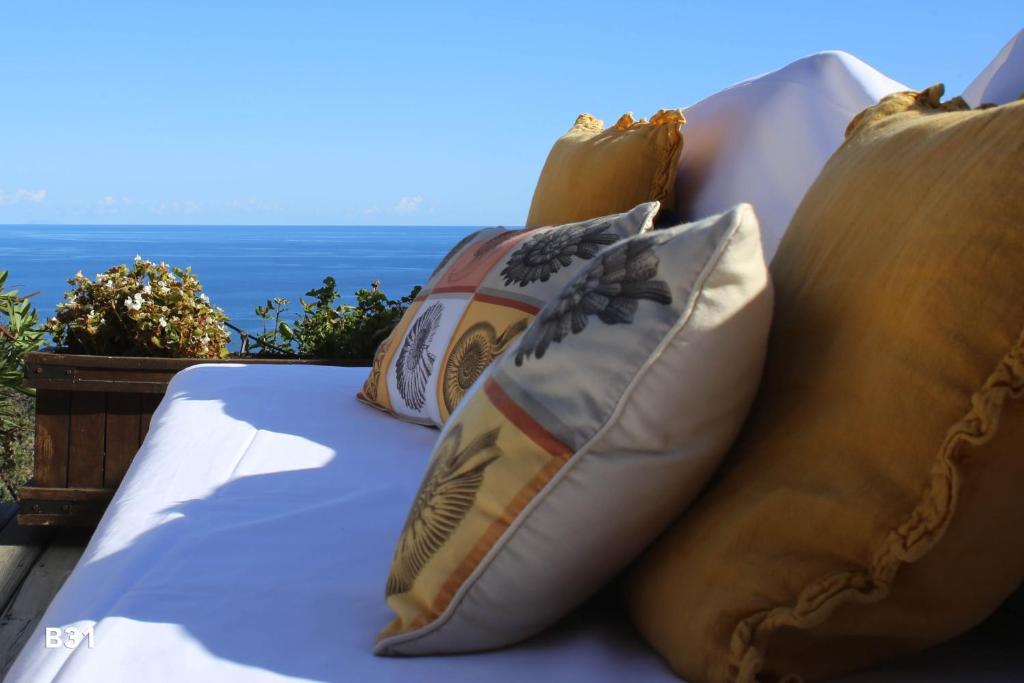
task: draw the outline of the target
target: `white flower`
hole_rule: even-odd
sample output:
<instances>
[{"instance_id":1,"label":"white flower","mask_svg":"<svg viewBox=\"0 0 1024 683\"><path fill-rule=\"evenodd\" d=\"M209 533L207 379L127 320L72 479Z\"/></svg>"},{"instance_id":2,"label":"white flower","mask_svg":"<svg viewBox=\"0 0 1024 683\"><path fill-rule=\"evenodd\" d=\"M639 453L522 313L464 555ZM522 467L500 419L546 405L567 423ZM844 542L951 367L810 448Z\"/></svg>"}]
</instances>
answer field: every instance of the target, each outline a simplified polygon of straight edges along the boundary
<instances>
[{"instance_id":1,"label":"white flower","mask_svg":"<svg viewBox=\"0 0 1024 683\"><path fill-rule=\"evenodd\" d=\"M54 324L58 323L58 319L55 317L51 317L50 320L50 322Z\"/></svg>"},{"instance_id":2,"label":"white flower","mask_svg":"<svg viewBox=\"0 0 1024 683\"><path fill-rule=\"evenodd\" d=\"M124 306L129 310L141 310L143 303L142 299L140 294L136 293L133 297L126 297L124 301Z\"/></svg>"},{"instance_id":3,"label":"white flower","mask_svg":"<svg viewBox=\"0 0 1024 683\"><path fill-rule=\"evenodd\" d=\"M199 294L199 298L203 301L208 303L209 301L209 297L204 293Z\"/></svg>"},{"instance_id":4,"label":"white flower","mask_svg":"<svg viewBox=\"0 0 1024 683\"><path fill-rule=\"evenodd\" d=\"M95 280L97 283L106 280L107 276L103 273L97 273L95 277Z\"/></svg>"},{"instance_id":5,"label":"white flower","mask_svg":"<svg viewBox=\"0 0 1024 683\"><path fill-rule=\"evenodd\" d=\"M134 257L133 261L137 263L142 261L142 257L138 254L137 253Z\"/></svg>"},{"instance_id":6,"label":"white flower","mask_svg":"<svg viewBox=\"0 0 1024 683\"><path fill-rule=\"evenodd\" d=\"M78 270L75 276L76 279L80 279L84 277L84 276L81 270Z\"/></svg>"},{"instance_id":7,"label":"white flower","mask_svg":"<svg viewBox=\"0 0 1024 683\"><path fill-rule=\"evenodd\" d=\"M142 292L147 295L151 294L152 290L152 289L151 285L147 284L142 288Z\"/></svg>"},{"instance_id":8,"label":"white flower","mask_svg":"<svg viewBox=\"0 0 1024 683\"><path fill-rule=\"evenodd\" d=\"M159 323L160 327L166 328L167 326L167 320L162 317L159 319Z\"/></svg>"}]
</instances>

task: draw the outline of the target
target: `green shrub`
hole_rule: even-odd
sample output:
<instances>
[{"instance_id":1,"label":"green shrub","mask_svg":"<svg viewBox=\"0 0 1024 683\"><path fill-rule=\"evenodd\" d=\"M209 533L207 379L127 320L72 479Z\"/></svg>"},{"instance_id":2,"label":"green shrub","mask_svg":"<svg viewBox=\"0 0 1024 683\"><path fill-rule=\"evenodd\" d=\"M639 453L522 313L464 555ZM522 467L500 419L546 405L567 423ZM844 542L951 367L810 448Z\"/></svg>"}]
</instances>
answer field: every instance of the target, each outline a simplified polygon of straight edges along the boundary
<instances>
[{"instance_id":1,"label":"green shrub","mask_svg":"<svg viewBox=\"0 0 1024 683\"><path fill-rule=\"evenodd\" d=\"M50 320L47 327L60 351L95 355L215 358L226 356L229 336L224 324L227 318L221 309L212 306L191 269L172 268L165 263L156 264L136 256L132 265L114 266L91 281L80 272L67 282L74 287L58 305L55 317Z\"/></svg>"},{"instance_id":2,"label":"green shrub","mask_svg":"<svg viewBox=\"0 0 1024 683\"><path fill-rule=\"evenodd\" d=\"M232 329L239 333L241 344L240 356L278 356L291 357L297 355L297 351L292 341L292 329L282 318L288 309L289 300L282 298L274 298L267 301L265 306L255 306L255 313L263 322L262 332L258 335L253 335L241 329L229 324Z\"/></svg>"},{"instance_id":3,"label":"green shrub","mask_svg":"<svg viewBox=\"0 0 1024 683\"><path fill-rule=\"evenodd\" d=\"M0 271L0 385L25 394L33 393L23 385L24 373L24 358L27 353L37 350L43 346L45 338L44 330L39 326L37 312L30 304L29 297L21 296L18 290L9 290L5 289L9 271Z\"/></svg>"},{"instance_id":4,"label":"green shrub","mask_svg":"<svg viewBox=\"0 0 1024 683\"><path fill-rule=\"evenodd\" d=\"M17 489L32 477L34 454L34 423L35 401L33 397L4 386L0 390L0 485L0 500L8 501L17 500Z\"/></svg>"},{"instance_id":5,"label":"green shrub","mask_svg":"<svg viewBox=\"0 0 1024 683\"><path fill-rule=\"evenodd\" d=\"M323 281L323 286L305 293L311 300L299 299L302 314L290 325L283 318L288 309L288 299L275 298L256 308L256 314L265 322L261 335L244 335L242 353L261 356L296 355L307 357L357 360L371 359L378 344L391 332L421 289L415 286L409 295L390 300L379 288L379 282L372 283L370 288L356 291L356 305L338 304L339 295L334 277L327 276Z\"/></svg>"},{"instance_id":6,"label":"green shrub","mask_svg":"<svg viewBox=\"0 0 1024 683\"><path fill-rule=\"evenodd\" d=\"M18 290L6 290L8 271L0 271L0 500L15 500L19 486L28 480L32 473L34 438L34 391L24 386L24 356L42 347L45 339L44 330L39 326L37 312L30 304L29 297L21 296Z\"/></svg>"}]
</instances>

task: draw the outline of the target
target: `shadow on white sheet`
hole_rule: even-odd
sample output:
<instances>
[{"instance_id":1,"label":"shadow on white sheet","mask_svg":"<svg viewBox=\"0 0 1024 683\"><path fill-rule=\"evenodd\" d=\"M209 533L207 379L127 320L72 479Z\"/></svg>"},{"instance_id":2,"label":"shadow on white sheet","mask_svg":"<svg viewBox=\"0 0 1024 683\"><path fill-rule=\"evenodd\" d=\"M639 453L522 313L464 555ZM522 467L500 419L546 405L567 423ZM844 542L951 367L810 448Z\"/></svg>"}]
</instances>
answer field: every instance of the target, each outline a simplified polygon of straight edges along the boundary
<instances>
[{"instance_id":1,"label":"shadow on white sheet","mask_svg":"<svg viewBox=\"0 0 1024 683\"><path fill-rule=\"evenodd\" d=\"M546 680L613 681L674 681L666 666L634 635L627 622L606 605L593 605L545 636L499 652L454 657L407 659L374 657L371 650L376 634L391 618L382 590L395 543L437 434L433 429L399 422L353 399L367 370L305 367L203 366L180 373L153 421L152 431L82 559L44 617L42 625L94 625L94 649L44 649L42 633L35 634L8 675L11 682L78 681L434 681L518 681L542 673Z\"/></svg>"},{"instance_id":2,"label":"shadow on white sheet","mask_svg":"<svg viewBox=\"0 0 1024 683\"><path fill-rule=\"evenodd\" d=\"M398 421L354 401L366 369L251 366L201 366L179 374L156 416L145 444L78 566L45 614L41 626L95 625L94 649L45 649L41 631L33 635L6 680L13 683L224 681L249 682L294 680L367 682L638 681L677 681L654 652L643 643L609 599L598 599L543 636L493 653L408 659L374 657L370 652L376 633L391 619L382 593L394 543L438 432ZM1010 681L1024 678L1024 655L995 639L966 637L930 655L848 680L858 683L885 681Z\"/></svg>"}]
</instances>

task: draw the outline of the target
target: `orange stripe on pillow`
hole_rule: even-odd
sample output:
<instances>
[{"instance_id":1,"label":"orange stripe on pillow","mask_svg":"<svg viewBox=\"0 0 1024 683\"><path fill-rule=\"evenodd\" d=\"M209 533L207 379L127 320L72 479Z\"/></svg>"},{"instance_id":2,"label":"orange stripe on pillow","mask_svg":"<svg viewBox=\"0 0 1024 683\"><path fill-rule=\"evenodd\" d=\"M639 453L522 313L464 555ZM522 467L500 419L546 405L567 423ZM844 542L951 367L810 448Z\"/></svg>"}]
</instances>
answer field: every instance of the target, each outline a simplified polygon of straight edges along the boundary
<instances>
[{"instance_id":1,"label":"orange stripe on pillow","mask_svg":"<svg viewBox=\"0 0 1024 683\"><path fill-rule=\"evenodd\" d=\"M457 592L491 549L497 543L513 522L564 465L566 461L562 459L556 459L548 462L515 496L502 512L501 516L494 520L442 585L430 606L430 612L414 622L408 630L420 627L438 618L448 607Z\"/></svg>"},{"instance_id":2,"label":"orange stripe on pillow","mask_svg":"<svg viewBox=\"0 0 1024 683\"><path fill-rule=\"evenodd\" d=\"M459 286L435 287L430 294L457 293L472 293L476 291L476 286L459 285Z\"/></svg>"},{"instance_id":3,"label":"orange stripe on pillow","mask_svg":"<svg viewBox=\"0 0 1024 683\"><path fill-rule=\"evenodd\" d=\"M536 314L540 309L539 307L531 304L513 299L484 294L477 292L473 298L476 301L517 309L532 314Z\"/></svg>"},{"instance_id":4,"label":"orange stripe on pillow","mask_svg":"<svg viewBox=\"0 0 1024 683\"><path fill-rule=\"evenodd\" d=\"M489 378L485 383L484 390L496 408L513 424L522 432L552 455L558 457L564 457L572 454L573 450L550 433L528 413L513 400L493 379Z\"/></svg>"}]
</instances>

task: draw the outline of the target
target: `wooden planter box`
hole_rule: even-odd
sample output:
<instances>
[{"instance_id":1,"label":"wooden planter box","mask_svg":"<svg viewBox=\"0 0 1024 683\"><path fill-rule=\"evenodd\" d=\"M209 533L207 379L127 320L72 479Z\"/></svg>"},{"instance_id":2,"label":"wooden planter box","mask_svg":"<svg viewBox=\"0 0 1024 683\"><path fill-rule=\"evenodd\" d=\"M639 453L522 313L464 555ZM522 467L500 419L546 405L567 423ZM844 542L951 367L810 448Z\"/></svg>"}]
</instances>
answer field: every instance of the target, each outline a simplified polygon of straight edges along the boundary
<instances>
[{"instance_id":1,"label":"wooden planter box","mask_svg":"<svg viewBox=\"0 0 1024 683\"><path fill-rule=\"evenodd\" d=\"M37 389L34 473L30 484L21 488L18 522L24 525L96 525L148 431L151 418L174 374L189 366L207 363L319 364L341 366L370 366L370 361L343 361L296 359L235 359L213 360L93 356L35 352L26 356L26 385Z\"/></svg>"}]
</instances>

